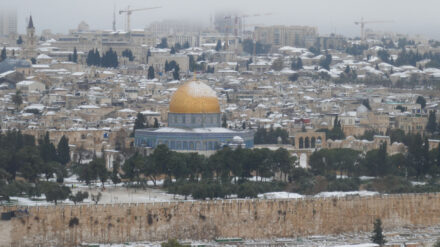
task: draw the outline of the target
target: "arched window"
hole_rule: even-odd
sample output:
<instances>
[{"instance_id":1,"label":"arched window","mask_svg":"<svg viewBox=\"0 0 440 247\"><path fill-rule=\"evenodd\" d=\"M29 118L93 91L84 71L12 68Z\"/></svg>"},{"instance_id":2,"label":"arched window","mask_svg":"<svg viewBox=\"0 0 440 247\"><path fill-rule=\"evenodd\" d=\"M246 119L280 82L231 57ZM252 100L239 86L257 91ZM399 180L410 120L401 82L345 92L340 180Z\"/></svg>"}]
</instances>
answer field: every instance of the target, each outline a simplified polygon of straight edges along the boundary
<instances>
[{"instance_id":1,"label":"arched window","mask_svg":"<svg viewBox=\"0 0 440 247\"><path fill-rule=\"evenodd\" d=\"M309 137L306 137L305 139L305 143L304 144L305 148L310 148L310 144Z\"/></svg>"},{"instance_id":2,"label":"arched window","mask_svg":"<svg viewBox=\"0 0 440 247\"><path fill-rule=\"evenodd\" d=\"M315 146L316 140L316 139L317 138L313 137L311 139L311 148L315 148L316 144Z\"/></svg>"},{"instance_id":3,"label":"arched window","mask_svg":"<svg viewBox=\"0 0 440 247\"><path fill-rule=\"evenodd\" d=\"M304 142L303 137L300 137L299 140L299 149L305 148L304 147Z\"/></svg>"},{"instance_id":4,"label":"arched window","mask_svg":"<svg viewBox=\"0 0 440 247\"><path fill-rule=\"evenodd\" d=\"M190 150L194 150L195 146L194 147L194 142L190 142L189 147Z\"/></svg>"}]
</instances>

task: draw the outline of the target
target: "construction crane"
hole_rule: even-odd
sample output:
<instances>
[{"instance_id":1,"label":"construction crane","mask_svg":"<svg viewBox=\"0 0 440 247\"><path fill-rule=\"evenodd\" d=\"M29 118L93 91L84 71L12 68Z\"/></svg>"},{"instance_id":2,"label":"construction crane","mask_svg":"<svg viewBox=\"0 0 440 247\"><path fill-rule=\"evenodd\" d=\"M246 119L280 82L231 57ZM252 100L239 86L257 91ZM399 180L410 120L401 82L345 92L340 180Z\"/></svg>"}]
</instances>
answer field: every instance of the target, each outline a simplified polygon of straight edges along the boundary
<instances>
[{"instance_id":1,"label":"construction crane","mask_svg":"<svg viewBox=\"0 0 440 247\"><path fill-rule=\"evenodd\" d=\"M366 24L381 23L391 23L394 21L389 20L371 21L364 21L363 16L360 21L353 22L355 23L353 24L359 25L361 29L361 40L364 41L365 41L365 26Z\"/></svg>"},{"instance_id":2,"label":"construction crane","mask_svg":"<svg viewBox=\"0 0 440 247\"><path fill-rule=\"evenodd\" d=\"M155 7L144 8L134 9L130 9L130 6L127 6L127 9L123 10L119 10L119 14L125 13L126 15L126 20L127 18L126 25L126 31L129 32L130 32L131 28L130 27L130 17L133 12L149 10L155 9L162 8L161 6Z\"/></svg>"}]
</instances>

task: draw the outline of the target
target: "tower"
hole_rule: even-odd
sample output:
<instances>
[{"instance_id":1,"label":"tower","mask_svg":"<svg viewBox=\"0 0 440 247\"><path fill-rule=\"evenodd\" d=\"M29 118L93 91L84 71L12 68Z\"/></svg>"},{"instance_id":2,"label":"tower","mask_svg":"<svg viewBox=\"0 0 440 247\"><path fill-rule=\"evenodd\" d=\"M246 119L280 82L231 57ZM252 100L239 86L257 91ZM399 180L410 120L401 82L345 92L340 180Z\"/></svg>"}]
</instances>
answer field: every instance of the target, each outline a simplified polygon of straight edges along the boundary
<instances>
[{"instance_id":1,"label":"tower","mask_svg":"<svg viewBox=\"0 0 440 247\"><path fill-rule=\"evenodd\" d=\"M35 28L33 22L32 16L31 15L28 23L26 39L24 55L27 58L31 58L36 56L36 43Z\"/></svg>"}]
</instances>

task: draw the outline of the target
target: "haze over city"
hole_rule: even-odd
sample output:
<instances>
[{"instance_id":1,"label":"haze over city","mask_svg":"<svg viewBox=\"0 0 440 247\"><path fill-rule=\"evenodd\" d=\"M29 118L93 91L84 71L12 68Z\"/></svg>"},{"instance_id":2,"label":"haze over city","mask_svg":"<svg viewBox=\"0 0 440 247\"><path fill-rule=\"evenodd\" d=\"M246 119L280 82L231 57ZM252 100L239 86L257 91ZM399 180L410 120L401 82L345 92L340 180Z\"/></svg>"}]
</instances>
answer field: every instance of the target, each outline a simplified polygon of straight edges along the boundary
<instances>
[{"instance_id":1,"label":"haze over city","mask_svg":"<svg viewBox=\"0 0 440 247\"><path fill-rule=\"evenodd\" d=\"M0 0L0 246L67 246L100 247L118 246L181 247L267 246L276 247L440 247L440 35L439 0L402 1L394 0L54 0Z\"/></svg>"},{"instance_id":2,"label":"haze over city","mask_svg":"<svg viewBox=\"0 0 440 247\"><path fill-rule=\"evenodd\" d=\"M23 30L25 26L25 19L31 12L39 25L39 29L50 29L54 32L66 33L68 29L76 28L80 21L84 21L89 24L92 29L110 29L113 17L113 7L116 6L116 10L123 9L129 5L133 8L140 8L154 6L162 6L163 8L147 12L133 14L132 21L133 28L143 28L151 22L167 19L189 19L209 25L210 15L221 10L235 10L244 14L265 13L272 13L274 15L249 19L248 23L272 25L276 24L291 25L305 25L318 27L318 31L323 34L335 33L353 37L359 36L359 29L353 22L363 17L367 20L392 20L392 23L371 24L367 27L379 31L389 31L413 35L420 34L430 38L440 38L440 18L438 18L439 1L431 0L412 1L408 0L338 0L334 1L322 0L278 0L266 1L244 0L183 0L127 0L77 0L73 1L61 0L16 0L12 1L2 0L0 5L18 9L18 30ZM123 29L123 16L117 14L117 25L118 29Z\"/></svg>"}]
</instances>

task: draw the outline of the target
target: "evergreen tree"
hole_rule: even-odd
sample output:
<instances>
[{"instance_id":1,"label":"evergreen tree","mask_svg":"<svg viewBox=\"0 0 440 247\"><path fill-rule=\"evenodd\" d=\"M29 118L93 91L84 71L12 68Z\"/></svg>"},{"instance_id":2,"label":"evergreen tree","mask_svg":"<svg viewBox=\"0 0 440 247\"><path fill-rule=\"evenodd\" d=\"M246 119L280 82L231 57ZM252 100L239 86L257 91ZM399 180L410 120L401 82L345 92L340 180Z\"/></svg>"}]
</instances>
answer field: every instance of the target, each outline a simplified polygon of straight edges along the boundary
<instances>
[{"instance_id":1,"label":"evergreen tree","mask_svg":"<svg viewBox=\"0 0 440 247\"><path fill-rule=\"evenodd\" d=\"M7 58L6 47L3 47L2 51L1 49L0 62L5 60Z\"/></svg>"},{"instance_id":2,"label":"evergreen tree","mask_svg":"<svg viewBox=\"0 0 440 247\"><path fill-rule=\"evenodd\" d=\"M190 45L188 41L187 41L183 44L182 48L185 49L191 48L190 47Z\"/></svg>"},{"instance_id":3,"label":"evergreen tree","mask_svg":"<svg viewBox=\"0 0 440 247\"><path fill-rule=\"evenodd\" d=\"M181 244L176 240L175 239L171 239L166 242L162 243L161 242L161 247L186 247L185 245Z\"/></svg>"},{"instance_id":4,"label":"evergreen tree","mask_svg":"<svg viewBox=\"0 0 440 247\"><path fill-rule=\"evenodd\" d=\"M327 70L330 70L330 65L332 61L332 56L329 54L325 54L327 55L323 58L321 60L319 65L323 68Z\"/></svg>"},{"instance_id":5,"label":"evergreen tree","mask_svg":"<svg viewBox=\"0 0 440 247\"><path fill-rule=\"evenodd\" d=\"M33 57L30 59L32 64L36 64L36 59Z\"/></svg>"},{"instance_id":6,"label":"evergreen tree","mask_svg":"<svg viewBox=\"0 0 440 247\"><path fill-rule=\"evenodd\" d=\"M96 66L101 66L102 59L98 50L99 49L95 49L94 55L93 59L95 67Z\"/></svg>"},{"instance_id":7,"label":"evergreen tree","mask_svg":"<svg viewBox=\"0 0 440 247\"><path fill-rule=\"evenodd\" d=\"M271 64L271 69L275 70L276 71L281 71L284 65L283 60L281 57L273 61L272 66Z\"/></svg>"},{"instance_id":8,"label":"evergreen tree","mask_svg":"<svg viewBox=\"0 0 440 247\"><path fill-rule=\"evenodd\" d=\"M78 56L76 47L74 47L72 58L71 62L72 60L72 62L77 63L78 61Z\"/></svg>"},{"instance_id":9,"label":"evergreen tree","mask_svg":"<svg viewBox=\"0 0 440 247\"><path fill-rule=\"evenodd\" d=\"M189 69L192 73L193 72L196 70L196 62L193 56L194 55L189 55Z\"/></svg>"},{"instance_id":10,"label":"evergreen tree","mask_svg":"<svg viewBox=\"0 0 440 247\"><path fill-rule=\"evenodd\" d=\"M390 55L384 48L383 50L379 50L377 53L377 56L385 63L393 64L392 63L390 60Z\"/></svg>"},{"instance_id":11,"label":"evergreen tree","mask_svg":"<svg viewBox=\"0 0 440 247\"><path fill-rule=\"evenodd\" d=\"M20 35L17 40L17 42L16 40L17 45L21 45L23 42L22 36Z\"/></svg>"},{"instance_id":12,"label":"evergreen tree","mask_svg":"<svg viewBox=\"0 0 440 247\"><path fill-rule=\"evenodd\" d=\"M154 118L154 123L153 128L159 128L159 126L160 128L159 123L157 118Z\"/></svg>"},{"instance_id":13,"label":"evergreen tree","mask_svg":"<svg viewBox=\"0 0 440 247\"><path fill-rule=\"evenodd\" d=\"M374 223L374 227L373 234L371 238L372 242L377 244L381 246L383 246L386 242L385 238L383 234L382 223L380 219L378 217Z\"/></svg>"},{"instance_id":14,"label":"evergreen tree","mask_svg":"<svg viewBox=\"0 0 440 247\"><path fill-rule=\"evenodd\" d=\"M227 122L227 118L225 114L223 114L222 119L222 126L223 128L227 128L228 127Z\"/></svg>"},{"instance_id":15,"label":"evergreen tree","mask_svg":"<svg viewBox=\"0 0 440 247\"><path fill-rule=\"evenodd\" d=\"M166 59L164 67L166 73L167 72L171 70L169 64L167 60Z\"/></svg>"},{"instance_id":16,"label":"evergreen tree","mask_svg":"<svg viewBox=\"0 0 440 247\"><path fill-rule=\"evenodd\" d=\"M167 38L163 37L165 38L162 38L160 44L157 45L156 48L161 48L163 49L168 48Z\"/></svg>"},{"instance_id":17,"label":"evergreen tree","mask_svg":"<svg viewBox=\"0 0 440 247\"><path fill-rule=\"evenodd\" d=\"M171 46L170 54L176 54L176 51L174 45L172 48Z\"/></svg>"},{"instance_id":18,"label":"evergreen tree","mask_svg":"<svg viewBox=\"0 0 440 247\"><path fill-rule=\"evenodd\" d=\"M145 116L141 113L139 112L137 115L135 120L133 132L137 129L142 129L146 128L146 123L145 125L146 121Z\"/></svg>"},{"instance_id":19,"label":"evergreen tree","mask_svg":"<svg viewBox=\"0 0 440 247\"><path fill-rule=\"evenodd\" d=\"M428 122L426 126L426 130L431 133L434 133L437 129L438 125L437 127L436 116L436 112L434 111L432 111L429 113Z\"/></svg>"},{"instance_id":20,"label":"evergreen tree","mask_svg":"<svg viewBox=\"0 0 440 247\"><path fill-rule=\"evenodd\" d=\"M119 171L120 167L121 159L119 155L117 155L115 161L114 159L112 170L111 177L110 177L113 183L116 184L120 183L121 181L120 177L119 176Z\"/></svg>"},{"instance_id":21,"label":"evergreen tree","mask_svg":"<svg viewBox=\"0 0 440 247\"><path fill-rule=\"evenodd\" d=\"M294 73L292 74L288 77L289 81L294 82L298 80L299 76L297 73Z\"/></svg>"},{"instance_id":22,"label":"evergreen tree","mask_svg":"<svg viewBox=\"0 0 440 247\"><path fill-rule=\"evenodd\" d=\"M65 136L63 135L58 144L57 149L58 160L61 164L66 165L70 160L70 156L69 139Z\"/></svg>"},{"instance_id":23,"label":"evergreen tree","mask_svg":"<svg viewBox=\"0 0 440 247\"><path fill-rule=\"evenodd\" d=\"M23 102L23 99L21 93L20 89L19 91L18 89L15 94L12 97L12 102L15 104L17 111Z\"/></svg>"},{"instance_id":24,"label":"evergreen tree","mask_svg":"<svg viewBox=\"0 0 440 247\"><path fill-rule=\"evenodd\" d=\"M363 99L362 101L362 105L364 105L367 109L371 111L371 107L369 101L369 99Z\"/></svg>"},{"instance_id":25,"label":"evergreen tree","mask_svg":"<svg viewBox=\"0 0 440 247\"><path fill-rule=\"evenodd\" d=\"M101 64L101 58L98 50L96 49L93 49L89 50L86 60L87 65L90 66L100 66Z\"/></svg>"},{"instance_id":26,"label":"evergreen tree","mask_svg":"<svg viewBox=\"0 0 440 247\"><path fill-rule=\"evenodd\" d=\"M147 54L147 60L146 62L148 65L149 61L149 57L151 57L151 53L150 49L148 49Z\"/></svg>"},{"instance_id":27,"label":"evergreen tree","mask_svg":"<svg viewBox=\"0 0 440 247\"><path fill-rule=\"evenodd\" d=\"M221 40L218 40L215 48L216 51L220 51L222 48L222 44Z\"/></svg>"},{"instance_id":28,"label":"evergreen tree","mask_svg":"<svg viewBox=\"0 0 440 247\"><path fill-rule=\"evenodd\" d=\"M118 67L118 60L117 55L115 50L114 52L112 48L108 49L110 50L105 51L107 52L102 56L101 62L101 66L104 67L111 67L115 68Z\"/></svg>"},{"instance_id":29,"label":"evergreen tree","mask_svg":"<svg viewBox=\"0 0 440 247\"><path fill-rule=\"evenodd\" d=\"M73 195L69 196L69 200L71 200L75 205L80 202L83 202L83 200L88 198L89 196L88 192L86 192L78 191L75 195L71 194Z\"/></svg>"},{"instance_id":30,"label":"evergreen tree","mask_svg":"<svg viewBox=\"0 0 440 247\"><path fill-rule=\"evenodd\" d=\"M122 52L122 56L125 57L126 57L130 60L128 61L133 61L134 59L134 57L132 51L130 49L126 49Z\"/></svg>"},{"instance_id":31,"label":"evergreen tree","mask_svg":"<svg viewBox=\"0 0 440 247\"><path fill-rule=\"evenodd\" d=\"M49 136L49 132L46 132L45 136L41 139L38 140L39 146L40 156L43 160L44 162L57 161L57 152L55 147L50 141Z\"/></svg>"},{"instance_id":32,"label":"evergreen tree","mask_svg":"<svg viewBox=\"0 0 440 247\"><path fill-rule=\"evenodd\" d=\"M150 66L148 69L148 79L150 79L150 80L155 78L155 72L153 66Z\"/></svg>"},{"instance_id":33,"label":"evergreen tree","mask_svg":"<svg viewBox=\"0 0 440 247\"><path fill-rule=\"evenodd\" d=\"M416 104L420 104L422 109L424 109L426 105L426 101L424 97L422 96L418 96L416 100Z\"/></svg>"},{"instance_id":34,"label":"evergreen tree","mask_svg":"<svg viewBox=\"0 0 440 247\"><path fill-rule=\"evenodd\" d=\"M174 67L173 75L173 79L175 80L179 80L180 78L180 70L179 65L175 64L177 65Z\"/></svg>"},{"instance_id":35,"label":"evergreen tree","mask_svg":"<svg viewBox=\"0 0 440 247\"><path fill-rule=\"evenodd\" d=\"M93 63L94 54L94 51L93 50L89 50L88 55L87 53L86 64L89 66L95 65Z\"/></svg>"},{"instance_id":36,"label":"evergreen tree","mask_svg":"<svg viewBox=\"0 0 440 247\"><path fill-rule=\"evenodd\" d=\"M299 57L295 58L297 59L292 60L291 67L292 70L299 70L303 68L303 66L302 59Z\"/></svg>"},{"instance_id":37,"label":"evergreen tree","mask_svg":"<svg viewBox=\"0 0 440 247\"><path fill-rule=\"evenodd\" d=\"M174 46L176 52L179 52L182 48L181 44L180 43L176 43Z\"/></svg>"},{"instance_id":38,"label":"evergreen tree","mask_svg":"<svg viewBox=\"0 0 440 247\"><path fill-rule=\"evenodd\" d=\"M59 185L55 183L47 183L45 187L44 192L47 201L53 201L56 206L58 201L67 199L71 192L71 191L68 187Z\"/></svg>"}]
</instances>

